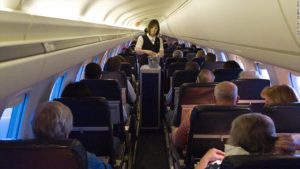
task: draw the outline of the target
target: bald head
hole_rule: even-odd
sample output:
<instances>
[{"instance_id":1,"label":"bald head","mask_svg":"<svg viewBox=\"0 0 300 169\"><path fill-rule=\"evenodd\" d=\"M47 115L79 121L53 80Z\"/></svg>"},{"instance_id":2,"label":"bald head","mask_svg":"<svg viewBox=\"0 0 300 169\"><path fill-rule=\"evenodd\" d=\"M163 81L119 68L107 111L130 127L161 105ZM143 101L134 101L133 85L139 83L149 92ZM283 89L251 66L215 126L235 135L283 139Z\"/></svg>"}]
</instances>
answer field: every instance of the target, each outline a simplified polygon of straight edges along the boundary
<instances>
[{"instance_id":1,"label":"bald head","mask_svg":"<svg viewBox=\"0 0 300 169\"><path fill-rule=\"evenodd\" d=\"M231 82L225 81L216 85L215 90L214 88L214 92L215 100L217 105L236 105L238 101L239 97L238 96L238 89L236 85Z\"/></svg>"}]
</instances>

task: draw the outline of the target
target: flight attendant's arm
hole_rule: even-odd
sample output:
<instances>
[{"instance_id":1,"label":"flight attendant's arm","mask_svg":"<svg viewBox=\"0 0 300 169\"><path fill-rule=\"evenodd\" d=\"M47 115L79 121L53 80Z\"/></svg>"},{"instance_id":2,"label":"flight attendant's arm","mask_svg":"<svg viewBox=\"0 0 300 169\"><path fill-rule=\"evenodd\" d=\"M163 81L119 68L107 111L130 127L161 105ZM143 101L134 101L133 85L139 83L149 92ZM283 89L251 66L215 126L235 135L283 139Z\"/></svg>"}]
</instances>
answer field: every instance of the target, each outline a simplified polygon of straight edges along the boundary
<instances>
[{"instance_id":1,"label":"flight attendant's arm","mask_svg":"<svg viewBox=\"0 0 300 169\"><path fill-rule=\"evenodd\" d=\"M150 50L143 50L142 48L144 41L143 42L143 37L141 36L140 35L137 41L135 49L136 53L140 55L145 54L150 55L152 55L150 56L155 55L155 52L154 52Z\"/></svg>"},{"instance_id":2,"label":"flight attendant's arm","mask_svg":"<svg viewBox=\"0 0 300 169\"><path fill-rule=\"evenodd\" d=\"M159 38L160 42L160 47L158 55L161 57L165 56L164 55L164 53L163 42L161 38Z\"/></svg>"}]
</instances>

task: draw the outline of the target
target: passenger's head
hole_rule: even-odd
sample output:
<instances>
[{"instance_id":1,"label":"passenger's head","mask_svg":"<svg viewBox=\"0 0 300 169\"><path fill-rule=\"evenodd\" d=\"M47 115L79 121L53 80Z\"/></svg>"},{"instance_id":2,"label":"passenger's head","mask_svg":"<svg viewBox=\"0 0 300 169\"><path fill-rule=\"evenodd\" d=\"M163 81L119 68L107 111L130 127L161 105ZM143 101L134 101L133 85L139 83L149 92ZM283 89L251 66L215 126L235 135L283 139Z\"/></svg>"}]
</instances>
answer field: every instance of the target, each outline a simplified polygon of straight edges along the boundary
<instances>
[{"instance_id":1,"label":"passenger's head","mask_svg":"<svg viewBox=\"0 0 300 169\"><path fill-rule=\"evenodd\" d=\"M63 91L61 95L61 97L88 97L92 96L92 94L89 88L82 82L74 82L76 83L71 83L66 86Z\"/></svg>"},{"instance_id":2,"label":"passenger's head","mask_svg":"<svg viewBox=\"0 0 300 169\"><path fill-rule=\"evenodd\" d=\"M51 101L40 105L35 113L32 126L35 137L39 139L66 139L71 131L73 126L73 117L71 111L68 107L61 103L56 101Z\"/></svg>"},{"instance_id":3,"label":"passenger's head","mask_svg":"<svg viewBox=\"0 0 300 169\"><path fill-rule=\"evenodd\" d=\"M272 152L274 148L274 144L276 140L276 132L274 124L271 118L265 115L257 113L248 113L250 114L245 114L238 117L232 122L230 133L230 137L228 141L228 143L234 146L242 147L244 149L250 153L268 153Z\"/></svg>"},{"instance_id":4,"label":"passenger's head","mask_svg":"<svg viewBox=\"0 0 300 169\"><path fill-rule=\"evenodd\" d=\"M150 21L147 27L147 32L152 36L158 35L160 31L160 28L158 20L154 19Z\"/></svg>"},{"instance_id":5,"label":"passenger's head","mask_svg":"<svg viewBox=\"0 0 300 169\"><path fill-rule=\"evenodd\" d=\"M119 55L115 56L114 57L114 58L118 58L121 62L127 62L127 61L123 56Z\"/></svg>"},{"instance_id":6,"label":"passenger's head","mask_svg":"<svg viewBox=\"0 0 300 169\"><path fill-rule=\"evenodd\" d=\"M108 72L113 72L120 71L121 67L121 62L119 58L117 57L111 57L113 58L109 58L106 63L104 67L104 70Z\"/></svg>"},{"instance_id":7,"label":"passenger's head","mask_svg":"<svg viewBox=\"0 0 300 169\"><path fill-rule=\"evenodd\" d=\"M85 68L85 79L99 79L101 77L102 71L100 65L99 65L95 63L89 63Z\"/></svg>"},{"instance_id":8,"label":"passenger's head","mask_svg":"<svg viewBox=\"0 0 300 169\"><path fill-rule=\"evenodd\" d=\"M239 79L261 79L260 75L256 72L258 71L252 70L248 70L240 72L238 80Z\"/></svg>"},{"instance_id":9,"label":"passenger's head","mask_svg":"<svg viewBox=\"0 0 300 169\"><path fill-rule=\"evenodd\" d=\"M214 93L215 100L217 105L236 105L239 99L238 93L238 89L236 85L233 83L228 81L224 81L224 82L219 83L215 86Z\"/></svg>"},{"instance_id":10,"label":"passenger's head","mask_svg":"<svg viewBox=\"0 0 300 169\"><path fill-rule=\"evenodd\" d=\"M214 82L215 77L213 73L209 70L205 69L201 70L197 77L196 83L209 83Z\"/></svg>"},{"instance_id":11,"label":"passenger's head","mask_svg":"<svg viewBox=\"0 0 300 169\"><path fill-rule=\"evenodd\" d=\"M183 58L183 52L180 50L175 50L172 55L173 58Z\"/></svg>"},{"instance_id":12,"label":"passenger's head","mask_svg":"<svg viewBox=\"0 0 300 169\"><path fill-rule=\"evenodd\" d=\"M205 58L205 53L203 49L199 49L196 54L195 58Z\"/></svg>"},{"instance_id":13,"label":"passenger's head","mask_svg":"<svg viewBox=\"0 0 300 169\"><path fill-rule=\"evenodd\" d=\"M211 62L215 62L216 60L216 55L212 53L207 53L207 55L205 57L205 61Z\"/></svg>"},{"instance_id":14,"label":"passenger's head","mask_svg":"<svg viewBox=\"0 0 300 169\"><path fill-rule=\"evenodd\" d=\"M231 60L230 60L226 62L225 62L223 66L224 69L241 69L240 65L235 61Z\"/></svg>"},{"instance_id":15,"label":"passenger's head","mask_svg":"<svg viewBox=\"0 0 300 169\"><path fill-rule=\"evenodd\" d=\"M185 70L190 71L199 71L200 69L200 65L199 67L198 63L190 61L188 62L187 62L185 66Z\"/></svg>"},{"instance_id":16,"label":"passenger's head","mask_svg":"<svg viewBox=\"0 0 300 169\"><path fill-rule=\"evenodd\" d=\"M262 97L266 100L266 104L283 103L299 102L298 97L294 90L290 86L286 85L275 85L271 87L266 87L261 93L261 97Z\"/></svg>"}]
</instances>

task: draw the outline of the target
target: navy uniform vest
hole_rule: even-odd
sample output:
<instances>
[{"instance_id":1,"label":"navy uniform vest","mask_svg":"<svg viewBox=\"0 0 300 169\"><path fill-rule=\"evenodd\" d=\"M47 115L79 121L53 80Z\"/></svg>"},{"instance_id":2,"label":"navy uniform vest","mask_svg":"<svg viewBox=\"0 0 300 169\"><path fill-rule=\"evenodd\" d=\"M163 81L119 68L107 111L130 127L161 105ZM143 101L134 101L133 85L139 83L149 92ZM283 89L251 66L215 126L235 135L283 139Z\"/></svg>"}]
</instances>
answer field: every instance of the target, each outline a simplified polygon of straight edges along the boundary
<instances>
[{"instance_id":1,"label":"navy uniform vest","mask_svg":"<svg viewBox=\"0 0 300 169\"><path fill-rule=\"evenodd\" d=\"M142 47L143 50L150 50L155 52L158 53L160 48L160 40L157 36L155 39L154 46L148 37L147 35L143 35L142 38L143 36L143 42L144 40Z\"/></svg>"}]
</instances>

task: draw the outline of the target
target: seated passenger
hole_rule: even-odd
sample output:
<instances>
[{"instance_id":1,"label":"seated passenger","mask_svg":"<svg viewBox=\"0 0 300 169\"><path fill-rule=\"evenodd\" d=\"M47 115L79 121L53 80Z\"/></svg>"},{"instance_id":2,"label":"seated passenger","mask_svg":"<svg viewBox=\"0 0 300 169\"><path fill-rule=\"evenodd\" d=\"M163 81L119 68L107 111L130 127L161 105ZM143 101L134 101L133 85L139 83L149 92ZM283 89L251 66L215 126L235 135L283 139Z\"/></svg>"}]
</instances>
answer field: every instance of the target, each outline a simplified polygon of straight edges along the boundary
<instances>
[{"instance_id":1,"label":"seated passenger","mask_svg":"<svg viewBox=\"0 0 300 169\"><path fill-rule=\"evenodd\" d=\"M225 153L221 151L216 149L212 149L207 152L201 159L197 164L196 169L203 169L207 167L210 162L217 160L223 160L225 156L239 155L262 154L270 154L277 153L275 150L275 141L277 140L276 136L276 132L274 124L271 118L265 115L257 113L248 113L250 114L245 114L238 117L232 122L230 133L230 137L227 144L225 144Z\"/></svg>"},{"instance_id":2,"label":"seated passenger","mask_svg":"<svg viewBox=\"0 0 300 169\"><path fill-rule=\"evenodd\" d=\"M105 65L104 70L108 72L116 72L120 71L121 67L121 62L119 58L117 57L113 57L108 59ZM127 80L128 96L130 97L128 97L130 102L133 103L136 101L136 94L133 87L132 87L131 83Z\"/></svg>"},{"instance_id":3,"label":"seated passenger","mask_svg":"<svg viewBox=\"0 0 300 169\"><path fill-rule=\"evenodd\" d=\"M200 65L199 67L198 63L194 62L187 62L185 66L185 70L188 71L199 71L200 69ZM172 100L173 100L173 96L172 91L173 93L173 88L170 88L167 94L166 98L166 102L168 105L171 104Z\"/></svg>"},{"instance_id":4,"label":"seated passenger","mask_svg":"<svg viewBox=\"0 0 300 169\"><path fill-rule=\"evenodd\" d=\"M237 104L239 99L238 93L238 89L236 85L230 82L226 81L225 81L216 85L214 90L214 94L216 105L232 106ZM172 141L175 146L183 149L183 154L187 153L186 152L186 147L188 139L190 127L190 118L191 112L189 112L183 122L181 122L179 127L172 130Z\"/></svg>"},{"instance_id":5,"label":"seated passenger","mask_svg":"<svg viewBox=\"0 0 300 169\"><path fill-rule=\"evenodd\" d=\"M256 72L258 71L252 70L248 70L240 72L238 79L261 79L260 75Z\"/></svg>"},{"instance_id":6,"label":"seated passenger","mask_svg":"<svg viewBox=\"0 0 300 169\"><path fill-rule=\"evenodd\" d=\"M99 65L95 63L90 63L86 66L85 71L85 78L88 79L101 79L102 77L102 71L100 65ZM127 105L125 109L123 106L123 117L124 119L122 120L126 121L127 119L127 115L129 111L129 109ZM116 59L118 60L117 57ZM128 85L128 80L127 83Z\"/></svg>"},{"instance_id":7,"label":"seated passenger","mask_svg":"<svg viewBox=\"0 0 300 169\"><path fill-rule=\"evenodd\" d=\"M173 58L183 58L183 52L180 50L175 50L172 55Z\"/></svg>"},{"instance_id":8,"label":"seated passenger","mask_svg":"<svg viewBox=\"0 0 300 169\"><path fill-rule=\"evenodd\" d=\"M68 107L61 103L56 101L50 101L52 102L47 102L39 106L34 116L32 126L34 134L37 139L67 139L73 127L73 117L71 111ZM93 153L87 152L88 169L111 169L111 166L99 160Z\"/></svg>"},{"instance_id":9,"label":"seated passenger","mask_svg":"<svg viewBox=\"0 0 300 169\"><path fill-rule=\"evenodd\" d=\"M66 86L63 91L61 95L61 97L88 97L93 96L91 91L90 90L84 83L80 82L73 82L75 83L71 83Z\"/></svg>"},{"instance_id":10,"label":"seated passenger","mask_svg":"<svg viewBox=\"0 0 300 169\"><path fill-rule=\"evenodd\" d=\"M213 73L209 70L205 69L202 69L198 75L197 78L196 83L210 83L214 82L215 77Z\"/></svg>"},{"instance_id":11,"label":"seated passenger","mask_svg":"<svg viewBox=\"0 0 300 169\"><path fill-rule=\"evenodd\" d=\"M200 48L200 50L199 48L196 54L195 58L205 58L205 54L204 50Z\"/></svg>"},{"instance_id":12,"label":"seated passenger","mask_svg":"<svg viewBox=\"0 0 300 169\"><path fill-rule=\"evenodd\" d=\"M205 61L208 62L216 62L216 55L212 53L207 53L207 55L205 57Z\"/></svg>"},{"instance_id":13,"label":"seated passenger","mask_svg":"<svg viewBox=\"0 0 300 169\"><path fill-rule=\"evenodd\" d=\"M225 62L223 66L223 69L241 69L240 65L235 61L231 60L230 60L226 62Z\"/></svg>"},{"instance_id":14,"label":"seated passenger","mask_svg":"<svg viewBox=\"0 0 300 169\"><path fill-rule=\"evenodd\" d=\"M190 61L186 63L185 68L186 71L199 71L200 69L200 65L199 67L198 63Z\"/></svg>"},{"instance_id":15,"label":"seated passenger","mask_svg":"<svg viewBox=\"0 0 300 169\"><path fill-rule=\"evenodd\" d=\"M275 85L273 86L264 88L261 93L261 97L265 99L266 106L267 104L280 103L285 103L298 102L299 100L297 95L294 90L294 89L287 85Z\"/></svg>"}]
</instances>

